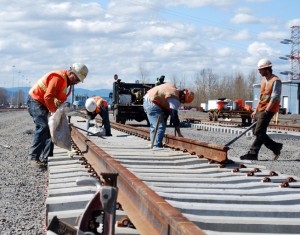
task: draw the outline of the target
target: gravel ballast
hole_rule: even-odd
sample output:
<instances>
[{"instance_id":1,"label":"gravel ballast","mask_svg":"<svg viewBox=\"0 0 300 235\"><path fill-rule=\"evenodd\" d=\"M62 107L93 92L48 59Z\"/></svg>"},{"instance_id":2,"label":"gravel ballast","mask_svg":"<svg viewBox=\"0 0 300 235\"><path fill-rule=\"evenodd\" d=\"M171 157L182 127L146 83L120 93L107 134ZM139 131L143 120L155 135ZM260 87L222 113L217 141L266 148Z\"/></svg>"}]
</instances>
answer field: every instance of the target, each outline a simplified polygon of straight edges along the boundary
<instances>
[{"instance_id":1,"label":"gravel ballast","mask_svg":"<svg viewBox=\"0 0 300 235\"><path fill-rule=\"evenodd\" d=\"M273 161L273 153L264 146L260 150L258 158L259 161L251 161L255 164L264 166L271 171L273 171L291 176L295 176L300 177L300 133L293 135L285 135L283 131L281 134L275 133L268 134L272 139L277 142L283 143L283 148L280 156L277 161ZM181 131L184 137L201 141L202 142L212 143L220 145L224 145L236 137L238 135L229 134L218 132L212 132L201 130L194 130L190 128L181 128ZM245 135L229 146L228 158L239 162L239 157L247 153L255 137L246 137ZM299 126L300 122L300 115L280 115L279 118L281 124ZM184 120L191 117L196 118L207 119L209 114L195 111L190 111L188 112L179 112L180 120ZM174 128L168 128L167 133L174 134ZM241 121L239 118L237 121Z\"/></svg>"},{"instance_id":2,"label":"gravel ballast","mask_svg":"<svg viewBox=\"0 0 300 235\"><path fill-rule=\"evenodd\" d=\"M0 169L0 235L20 234L24 235L40 234L44 234L45 206L47 178L47 171L34 168L27 163L28 152L33 140L34 130L35 126L27 110L22 111L12 111L0 112L0 161L1 159ZM260 150L259 161L253 163L263 166L270 170L290 176L295 176L300 177L300 139L288 137L283 135L271 137L276 141L284 143L281 157L276 161L272 161L272 152L264 147ZM186 138L195 139L203 142L212 143L223 145L227 143L236 136L217 132L215 133L201 130L201 131L186 127L181 129L182 133ZM228 152L228 157L233 160L238 159L239 156L246 153L253 141L253 137L248 137L244 136L233 144ZM166 133L170 134L174 134L174 128L168 127ZM196 113L186 113L187 116L194 117ZM184 120L183 115L180 120Z\"/></svg>"},{"instance_id":3,"label":"gravel ballast","mask_svg":"<svg viewBox=\"0 0 300 235\"><path fill-rule=\"evenodd\" d=\"M44 234L43 222L44 218L44 211L46 176L46 170L37 169L29 165L27 161L28 155L28 150L32 143L35 126L32 119L26 110L22 111L12 111L0 112L0 172L0 235L7 235L16 234L25 235L35 235Z\"/></svg>"}]
</instances>

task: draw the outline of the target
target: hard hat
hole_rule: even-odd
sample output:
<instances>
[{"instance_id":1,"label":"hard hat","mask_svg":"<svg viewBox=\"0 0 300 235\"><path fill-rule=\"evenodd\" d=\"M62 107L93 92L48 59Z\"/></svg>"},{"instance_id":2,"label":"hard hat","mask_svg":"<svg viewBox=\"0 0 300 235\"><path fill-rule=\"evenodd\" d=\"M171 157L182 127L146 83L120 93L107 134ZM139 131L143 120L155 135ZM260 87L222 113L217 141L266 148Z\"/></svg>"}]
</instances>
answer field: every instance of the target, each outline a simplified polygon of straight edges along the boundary
<instances>
[{"instance_id":1,"label":"hard hat","mask_svg":"<svg viewBox=\"0 0 300 235\"><path fill-rule=\"evenodd\" d=\"M189 91L188 89L185 89L185 103L190 103L194 100L194 96L195 96L193 91Z\"/></svg>"},{"instance_id":2,"label":"hard hat","mask_svg":"<svg viewBox=\"0 0 300 235\"><path fill-rule=\"evenodd\" d=\"M81 63L75 63L73 64L72 64L70 68L73 73L78 77L81 82L83 82L83 81L86 77L88 73L88 69L86 65Z\"/></svg>"},{"instance_id":3,"label":"hard hat","mask_svg":"<svg viewBox=\"0 0 300 235\"><path fill-rule=\"evenodd\" d=\"M86 111L93 112L96 110L97 105L94 99L92 98L88 98L85 103L85 108L88 110Z\"/></svg>"},{"instance_id":4,"label":"hard hat","mask_svg":"<svg viewBox=\"0 0 300 235\"><path fill-rule=\"evenodd\" d=\"M261 59L258 63L257 67L259 68L257 69L264 69L262 68L272 67L272 64L270 60L266 59Z\"/></svg>"}]
</instances>

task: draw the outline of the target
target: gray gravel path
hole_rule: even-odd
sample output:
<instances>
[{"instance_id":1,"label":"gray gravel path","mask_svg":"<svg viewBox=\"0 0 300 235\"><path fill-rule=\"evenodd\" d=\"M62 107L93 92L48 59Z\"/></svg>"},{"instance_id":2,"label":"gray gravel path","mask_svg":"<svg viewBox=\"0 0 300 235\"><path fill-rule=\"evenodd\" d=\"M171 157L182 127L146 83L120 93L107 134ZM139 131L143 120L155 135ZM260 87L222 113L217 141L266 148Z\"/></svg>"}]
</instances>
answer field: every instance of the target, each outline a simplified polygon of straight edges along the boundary
<instances>
[{"instance_id":1,"label":"gray gravel path","mask_svg":"<svg viewBox=\"0 0 300 235\"><path fill-rule=\"evenodd\" d=\"M283 148L280 156L277 161L272 161L273 155L271 151L264 146L261 149L259 153L258 161L251 161L255 164L264 166L271 171L279 172L286 175L291 176L296 176L300 177L300 136L284 135L279 135L274 133L269 136L275 141L283 143ZM213 143L217 144L224 145L237 136L234 135L217 132L214 133L202 130L200 131L189 128L181 128L182 133L184 137L201 141L209 143ZM238 140L230 146L230 150L228 152L228 158L234 160L239 160L239 156L246 154L255 138L243 136ZM291 122L287 122L287 118L293 118L293 125L299 125L300 121L300 115L283 115L278 118L282 124L286 124L291 125ZM180 113L180 119L183 120L187 117L200 118L207 119L208 117L207 113L193 112L191 111L187 113ZM172 128L168 128L167 133L172 134L175 132Z\"/></svg>"},{"instance_id":2,"label":"gray gravel path","mask_svg":"<svg viewBox=\"0 0 300 235\"><path fill-rule=\"evenodd\" d=\"M20 111L0 112L0 200L0 235L33 235L44 234L43 229L44 208L45 196L46 172L29 166L27 162L28 149L33 140L34 124L26 109L25 111Z\"/></svg>"}]
</instances>

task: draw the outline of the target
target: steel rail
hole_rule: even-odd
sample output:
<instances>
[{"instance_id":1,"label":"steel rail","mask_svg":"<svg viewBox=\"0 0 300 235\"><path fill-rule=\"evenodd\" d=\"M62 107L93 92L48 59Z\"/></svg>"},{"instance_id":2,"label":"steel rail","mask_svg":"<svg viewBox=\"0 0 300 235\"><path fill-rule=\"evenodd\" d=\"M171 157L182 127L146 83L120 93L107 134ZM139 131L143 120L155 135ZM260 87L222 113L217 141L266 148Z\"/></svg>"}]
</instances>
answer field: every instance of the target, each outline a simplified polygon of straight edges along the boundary
<instances>
[{"instance_id":1,"label":"steel rail","mask_svg":"<svg viewBox=\"0 0 300 235\"><path fill-rule=\"evenodd\" d=\"M188 138L173 136L174 135L164 134L164 145L168 147L186 152L195 155L199 156L201 158L206 158L216 162L224 164L229 163L233 162L227 158L227 154L229 147L221 145L212 144L195 140L188 139ZM112 122L111 125L114 128L120 131L123 131L129 134L137 136L146 139L150 140L150 134L149 130L131 126L127 126L122 124Z\"/></svg>"},{"instance_id":2,"label":"steel rail","mask_svg":"<svg viewBox=\"0 0 300 235\"><path fill-rule=\"evenodd\" d=\"M232 160L228 160L227 153L230 148L226 146L213 144L190 139L182 137L178 137L168 134L164 134L164 145L168 147L190 153L191 154L196 155L200 158L204 158L223 164L232 163ZM150 140L150 131L147 129L126 125L114 122L110 122L111 126L115 129L144 139ZM80 113L80 117L86 118L86 114Z\"/></svg>"},{"instance_id":3,"label":"steel rail","mask_svg":"<svg viewBox=\"0 0 300 235\"><path fill-rule=\"evenodd\" d=\"M231 126L235 125L238 127L242 126L242 124L241 122L233 121L222 121L212 122L208 120L204 120L199 118L186 118L186 121L192 123L209 123L213 125L222 125ZM293 125L289 125L275 124L270 123L268 127L268 128L278 130L291 131L296 132L300 132L300 126Z\"/></svg>"},{"instance_id":4,"label":"steel rail","mask_svg":"<svg viewBox=\"0 0 300 235\"><path fill-rule=\"evenodd\" d=\"M72 138L87 160L89 164L98 174L105 172L114 173L118 173L118 185L119 191L118 200L137 229L143 234L170 234L175 235L183 234L204 235L205 233L197 226L182 215L182 213L177 210L151 189L143 182L104 151L92 142L76 129L72 127Z\"/></svg>"}]
</instances>

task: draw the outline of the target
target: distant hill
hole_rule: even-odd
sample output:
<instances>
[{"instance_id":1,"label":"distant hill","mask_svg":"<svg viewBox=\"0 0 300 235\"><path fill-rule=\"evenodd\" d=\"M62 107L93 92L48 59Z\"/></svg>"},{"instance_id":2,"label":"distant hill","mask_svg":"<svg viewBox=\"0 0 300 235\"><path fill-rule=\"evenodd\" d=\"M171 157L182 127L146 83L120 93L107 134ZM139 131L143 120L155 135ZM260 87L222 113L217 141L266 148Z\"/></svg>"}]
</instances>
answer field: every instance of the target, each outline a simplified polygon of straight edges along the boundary
<instances>
[{"instance_id":1,"label":"distant hill","mask_svg":"<svg viewBox=\"0 0 300 235\"><path fill-rule=\"evenodd\" d=\"M109 93L113 91L109 89L87 90L89 89L76 88L76 85L74 88L74 96L78 95L82 96L86 96L90 97L95 96L100 96L108 101ZM26 101L28 94L28 93L31 87L16 87L12 88L2 88L6 90L10 98L13 92L14 93L15 93L21 90L24 94L24 98ZM72 95L71 94L68 98L68 102L71 102Z\"/></svg>"},{"instance_id":2,"label":"distant hill","mask_svg":"<svg viewBox=\"0 0 300 235\"><path fill-rule=\"evenodd\" d=\"M78 95L85 95L90 96L88 97L95 96L108 97L110 92L112 92L112 90L108 89L89 90L87 89L77 88L75 87L74 89L75 93L73 94ZM29 89L32 87L15 87L13 88L3 88L9 93L16 92L20 90L22 90L27 96Z\"/></svg>"},{"instance_id":3,"label":"distant hill","mask_svg":"<svg viewBox=\"0 0 300 235\"><path fill-rule=\"evenodd\" d=\"M113 91L109 89L87 90L89 89L76 88L75 86L74 93L76 95L87 95L89 97L96 96L100 96L104 98L105 97L109 97L109 93Z\"/></svg>"}]
</instances>

